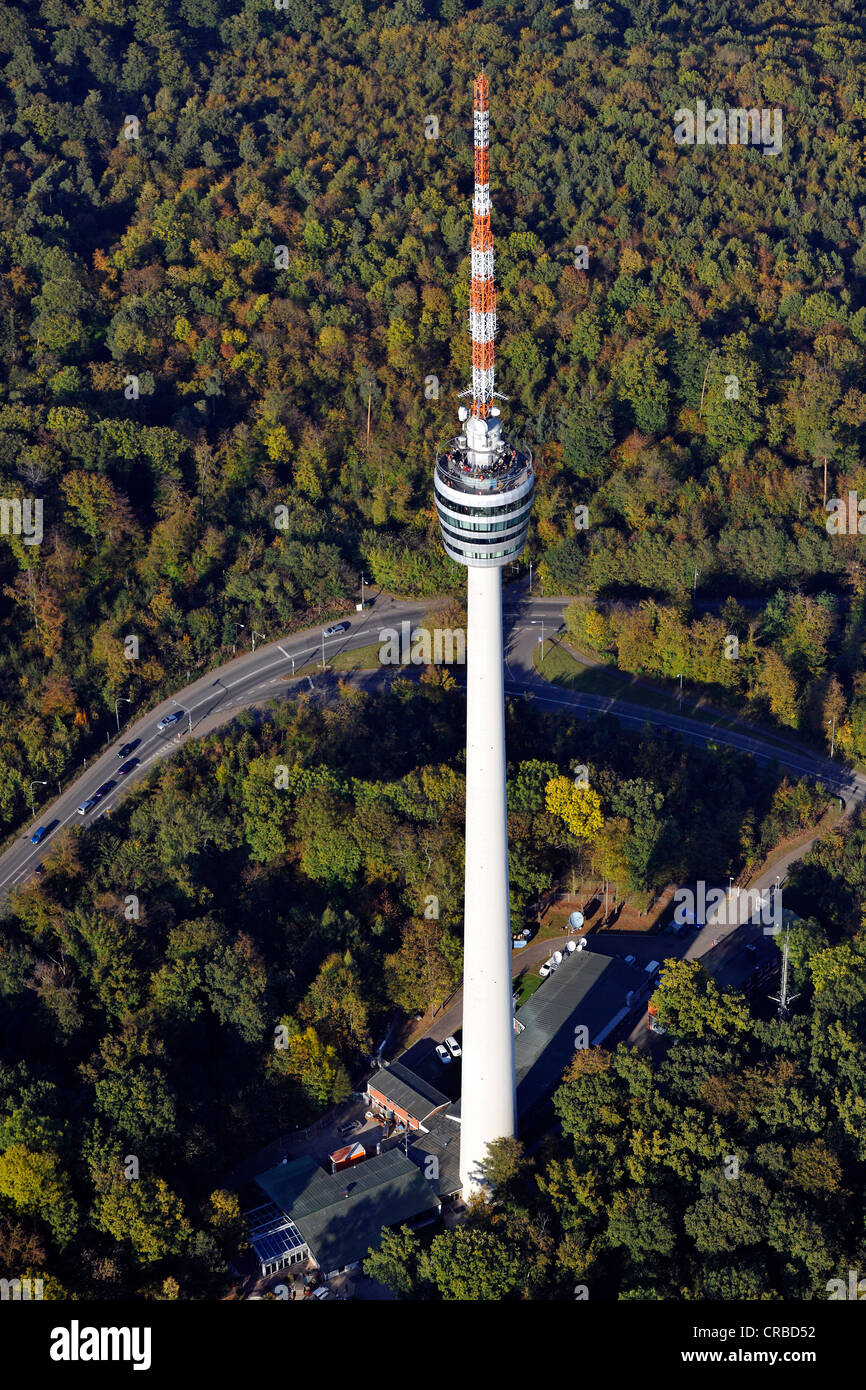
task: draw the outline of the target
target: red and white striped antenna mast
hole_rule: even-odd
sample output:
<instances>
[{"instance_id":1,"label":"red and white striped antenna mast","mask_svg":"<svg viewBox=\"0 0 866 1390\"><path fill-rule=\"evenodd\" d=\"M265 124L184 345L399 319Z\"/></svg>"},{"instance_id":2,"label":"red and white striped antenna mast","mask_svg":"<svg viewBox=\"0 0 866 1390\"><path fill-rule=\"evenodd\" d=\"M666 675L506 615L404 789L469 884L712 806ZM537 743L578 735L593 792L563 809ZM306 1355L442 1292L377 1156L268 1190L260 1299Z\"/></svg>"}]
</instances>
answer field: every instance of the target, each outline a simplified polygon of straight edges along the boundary
<instances>
[{"instance_id":1,"label":"red and white striped antenna mast","mask_svg":"<svg viewBox=\"0 0 866 1390\"><path fill-rule=\"evenodd\" d=\"M472 390L460 394L472 395L472 414L478 419L486 419L490 412L494 397L499 395L494 390L494 340L496 329L496 306L493 241L490 223L491 206L489 176L489 82L483 71L474 80L474 172L473 225L471 241L471 286L469 327L472 340Z\"/></svg>"}]
</instances>

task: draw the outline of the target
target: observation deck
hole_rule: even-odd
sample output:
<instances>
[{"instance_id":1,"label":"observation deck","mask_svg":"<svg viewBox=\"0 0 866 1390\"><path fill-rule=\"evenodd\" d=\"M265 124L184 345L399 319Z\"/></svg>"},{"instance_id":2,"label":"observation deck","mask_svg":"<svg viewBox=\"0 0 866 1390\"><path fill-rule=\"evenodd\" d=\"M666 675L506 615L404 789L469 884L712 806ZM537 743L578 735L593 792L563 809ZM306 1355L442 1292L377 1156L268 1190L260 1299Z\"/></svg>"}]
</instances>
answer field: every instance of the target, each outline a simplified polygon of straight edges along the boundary
<instances>
[{"instance_id":1,"label":"observation deck","mask_svg":"<svg viewBox=\"0 0 866 1390\"><path fill-rule=\"evenodd\" d=\"M459 563L474 567L504 567L522 552L526 538L534 493L534 474L531 451L520 450L501 439L497 412L489 421L469 418L465 434L456 437L437 454L434 476L434 490L443 543L448 554Z\"/></svg>"}]
</instances>

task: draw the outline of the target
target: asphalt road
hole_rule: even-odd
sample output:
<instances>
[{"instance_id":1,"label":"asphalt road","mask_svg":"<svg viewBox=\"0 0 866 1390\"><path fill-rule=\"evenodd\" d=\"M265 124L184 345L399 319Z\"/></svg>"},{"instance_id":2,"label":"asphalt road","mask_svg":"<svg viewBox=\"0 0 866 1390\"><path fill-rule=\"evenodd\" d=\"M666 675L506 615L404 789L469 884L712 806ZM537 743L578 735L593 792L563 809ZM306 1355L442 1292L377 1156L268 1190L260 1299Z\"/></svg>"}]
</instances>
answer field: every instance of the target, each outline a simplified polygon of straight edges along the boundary
<instances>
[{"instance_id":1,"label":"asphalt road","mask_svg":"<svg viewBox=\"0 0 866 1390\"><path fill-rule=\"evenodd\" d=\"M187 738L205 736L244 708L257 705L308 682L315 687L318 676L292 678L293 670L322 660L322 627L264 644L201 676L183 690L124 727L109 747L0 855L0 896L32 876L56 833L68 824L85 825L110 813L127 786L137 783L158 760L173 753ZM607 712L631 728L648 724L677 731L686 741L704 746L710 743L736 748L766 763L775 760L795 774L817 777L843 798L848 808L866 797L866 778L791 742L781 745L745 729L741 732L607 696L573 693L545 682L534 670L533 657L541 633L540 620L545 619L545 640L562 627L562 616L570 598L545 598L527 593L525 582L508 586L504 596L506 694L534 700L544 708L559 709L581 717ZM364 613L351 615L349 631L325 641L325 657L378 642L380 629L419 621L435 601L400 601L379 593ZM132 755L140 762L126 778L118 777L118 747L135 739L141 740ZM117 783L87 815L78 815L77 808L109 779ZM161 718L180 709L185 713L178 723L160 734L156 726ZM34 847L30 838L36 828L57 821L56 826L42 844Z\"/></svg>"}]
</instances>

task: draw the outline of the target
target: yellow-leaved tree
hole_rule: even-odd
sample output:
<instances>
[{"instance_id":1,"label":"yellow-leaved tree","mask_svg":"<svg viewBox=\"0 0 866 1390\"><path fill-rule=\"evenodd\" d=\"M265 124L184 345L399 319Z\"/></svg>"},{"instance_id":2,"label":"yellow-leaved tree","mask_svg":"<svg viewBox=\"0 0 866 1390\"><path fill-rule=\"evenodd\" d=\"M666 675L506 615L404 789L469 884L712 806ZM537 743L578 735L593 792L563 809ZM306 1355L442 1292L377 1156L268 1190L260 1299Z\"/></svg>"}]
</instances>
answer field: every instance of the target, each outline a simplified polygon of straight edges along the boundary
<instances>
[{"instance_id":1,"label":"yellow-leaved tree","mask_svg":"<svg viewBox=\"0 0 866 1390\"><path fill-rule=\"evenodd\" d=\"M560 816L573 835L582 840L594 841L604 825L600 795L590 788L575 784L567 776L557 776L547 783L545 796L547 809L552 813Z\"/></svg>"}]
</instances>

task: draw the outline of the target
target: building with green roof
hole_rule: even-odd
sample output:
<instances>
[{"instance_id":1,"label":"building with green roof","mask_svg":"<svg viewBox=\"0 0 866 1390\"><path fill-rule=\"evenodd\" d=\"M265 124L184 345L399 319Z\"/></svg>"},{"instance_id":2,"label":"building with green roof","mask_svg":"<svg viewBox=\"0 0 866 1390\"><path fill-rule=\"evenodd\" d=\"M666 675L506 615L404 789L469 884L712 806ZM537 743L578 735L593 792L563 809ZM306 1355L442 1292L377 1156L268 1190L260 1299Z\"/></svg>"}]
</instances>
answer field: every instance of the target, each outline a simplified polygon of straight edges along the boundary
<instances>
[{"instance_id":1,"label":"building with green roof","mask_svg":"<svg viewBox=\"0 0 866 1390\"><path fill-rule=\"evenodd\" d=\"M382 1227L423 1224L438 1217L442 1205L434 1187L402 1151L394 1148L338 1173L326 1173L310 1155L276 1166L256 1179L257 1185L276 1207L288 1217L308 1247L310 1255L326 1277L358 1264L379 1243Z\"/></svg>"}]
</instances>

